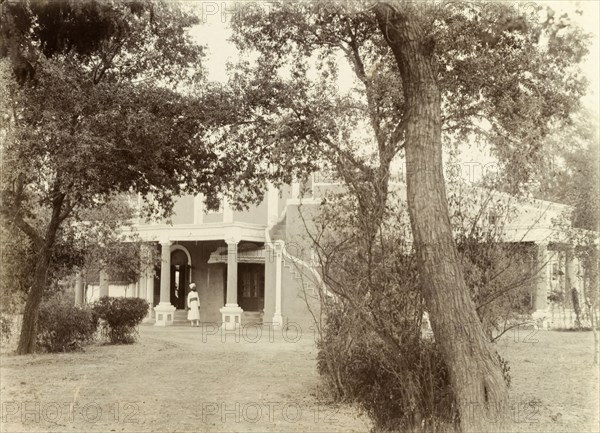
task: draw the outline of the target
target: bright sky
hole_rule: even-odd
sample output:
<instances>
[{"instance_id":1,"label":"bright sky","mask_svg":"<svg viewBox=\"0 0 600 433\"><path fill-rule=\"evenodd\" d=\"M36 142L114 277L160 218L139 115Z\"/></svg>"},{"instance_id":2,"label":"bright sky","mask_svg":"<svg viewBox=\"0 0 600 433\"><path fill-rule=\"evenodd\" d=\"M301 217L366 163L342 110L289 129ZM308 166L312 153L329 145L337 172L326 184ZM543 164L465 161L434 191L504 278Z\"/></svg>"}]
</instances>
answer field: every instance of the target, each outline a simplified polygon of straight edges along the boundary
<instances>
[{"instance_id":1,"label":"bright sky","mask_svg":"<svg viewBox=\"0 0 600 433\"><path fill-rule=\"evenodd\" d=\"M222 82L226 81L226 66L228 62L235 62L239 55L234 45L228 40L231 35L229 27L229 22L233 14L242 13L249 7L256 7L259 3L267 12L269 3L242 2L238 1L198 1L193 4L201 18L202 24L192 29L191 34L197 39L199 43L207 47L207 58L205 62L209 80ZM589 90L583 102L598 118L598 109L600 105L600 72L599 53L600 2L593 0L584 1L543 1L538 3L548 4L557 12L557 16L565 12L587 32L593 34L593 39L590 49L590 54L582 68L589 81ZM484 169L494 163L494 158L487 152L480 149L476 146L465 146L458 157L463 169L463 175L473 182L483 174ZM346 76L350 83L354 78L349 68L346 70L340 69L341 80ZM575 13L576 8L584 12L580 15ZM523 2L515 5L525 5L529 3Z\"/></svg>"}]
</instances>

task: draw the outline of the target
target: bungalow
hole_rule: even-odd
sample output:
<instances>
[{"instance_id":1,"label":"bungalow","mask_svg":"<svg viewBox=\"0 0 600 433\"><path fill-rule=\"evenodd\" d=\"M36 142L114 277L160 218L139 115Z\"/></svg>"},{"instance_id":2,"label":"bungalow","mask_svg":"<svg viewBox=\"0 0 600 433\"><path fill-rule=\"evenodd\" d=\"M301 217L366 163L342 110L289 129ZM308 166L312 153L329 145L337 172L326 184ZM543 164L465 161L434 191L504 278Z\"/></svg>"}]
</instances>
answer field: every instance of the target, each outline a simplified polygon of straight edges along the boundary
<instances>
[{"instance_id":1,"label":"bungalow","mask_svg":"<svg viewBox=\"0 0 600 433\"><path fill-rule=\"evenodd\" d=\"M323 195L328 191L340 188L340 184L321 173L315 173L305 186L309 194L300 195L300 184L285 185L279 188L270 186L261 203L243 212L234 211L224 198L218 211L207 210L202 195L181 197L176 203L171 221L158 223L137 222L135 229L148 247L159 250L162 264L156 269L145 269L138 282L123 282L101 271L97 281L79 281L76 285L76 302L92 301L101 296L133 296L146 299L151 306L149 318L159 327L185 322L185 304L189 283L196 283L200 298L200 312L202 321L223 323L226 329L249 323L271 323L275 326L284 326L291 322L308 325L312 322L311 309L318 308L316 284L321 280L310 259L311 244L307 240L300 204L304 216L317 212ZM516 217L504 228L506 241L528 244L533 253L532 261L539 271L537 281L530 290L530 311L547 326L569 326L574 320L570 296L566 296L567 309L556 315L547 296L556 291L568 294L574 286L584 300L580 265L552 221L570 208L565 206L538 200L532 200L518 206ZM511 201L511 196L498 193L495 201ZM493 223L494 214L490 213L487 219Z\"/></svg>"}]
</instances>

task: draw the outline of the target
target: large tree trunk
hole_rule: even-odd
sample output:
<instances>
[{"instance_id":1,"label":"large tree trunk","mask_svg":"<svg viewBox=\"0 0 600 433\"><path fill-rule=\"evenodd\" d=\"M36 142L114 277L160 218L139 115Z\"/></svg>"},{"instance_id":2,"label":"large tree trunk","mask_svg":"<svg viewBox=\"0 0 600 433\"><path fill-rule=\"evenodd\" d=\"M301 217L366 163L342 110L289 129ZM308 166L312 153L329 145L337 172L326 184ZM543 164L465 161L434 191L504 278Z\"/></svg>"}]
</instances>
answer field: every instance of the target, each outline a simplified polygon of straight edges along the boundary
<instances>
[{"instance_id":1,"label":"large tree trunk","mask_svg":"<svg viewBox=\"0 0 600 433\"><path fill-rule=\"evenodd\" d=\"M47 276L50 262L51 252L45 245L42 250L38 252L32 286L29 291L23 315L21 331L17 351L19 355L32 353L35 349L37 333L37 325L39 308L45 288L47 284Z\"/></svg>"},{"instance_id":2,"label":"large tree trunk","mask_svg":"<svg viewBox=\"0 0 600 433\"><path fill-rule=\"evenodd\" d=\"M441 131L441 98L435 75L432 40L426 39L418 21L419 17L416 11L400 12L385 4L380 4L375 8L380 28L395 56L401 75L406 105L405 138L408 207L422 285L434 335L439 345L448 368L460 416L460 429L464 432L496 431L504 429L508 420L508 392L496 352L486 337L462 273L450 224L443 173Z\"/></svg>"},{"instance_id":3,"label":"large tree trunk","mask_svg":"<svg viewBox=\"0 0 600 433\"><path fill-rule=\"evenodd\" d=\"M61 211L64 198L62 194L57 192L54 199L52 215L45 234L45 238L40 241L36 246L38 250L32 285L29 291L24 311L20 336L16 354L22 355L31 353L35 350L37 335L37 324L40 304L48 282L48 272L52 255L52 250L61 221Z\"/></svg>"}]
</instances>

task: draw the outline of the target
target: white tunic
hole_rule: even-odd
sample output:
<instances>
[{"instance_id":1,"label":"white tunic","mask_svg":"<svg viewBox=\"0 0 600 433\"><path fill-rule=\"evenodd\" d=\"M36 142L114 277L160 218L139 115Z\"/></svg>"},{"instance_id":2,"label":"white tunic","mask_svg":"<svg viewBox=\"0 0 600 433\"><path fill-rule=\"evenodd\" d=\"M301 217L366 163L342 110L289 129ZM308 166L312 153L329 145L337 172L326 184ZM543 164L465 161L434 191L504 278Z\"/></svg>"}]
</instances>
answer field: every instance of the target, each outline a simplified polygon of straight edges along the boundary
<instances>
[{"instance_id":1,"label":"white tunic","mask_svg":"<svg viewBox=\"0 0 600 433\"><path fill-rule=\"evenodd\" d=\"M199 295L197 291L189 291L187 298L188 316L188 320L199 320L200 317L199 312L200 303L199 302Z\"/></svg>"}]
</instances>

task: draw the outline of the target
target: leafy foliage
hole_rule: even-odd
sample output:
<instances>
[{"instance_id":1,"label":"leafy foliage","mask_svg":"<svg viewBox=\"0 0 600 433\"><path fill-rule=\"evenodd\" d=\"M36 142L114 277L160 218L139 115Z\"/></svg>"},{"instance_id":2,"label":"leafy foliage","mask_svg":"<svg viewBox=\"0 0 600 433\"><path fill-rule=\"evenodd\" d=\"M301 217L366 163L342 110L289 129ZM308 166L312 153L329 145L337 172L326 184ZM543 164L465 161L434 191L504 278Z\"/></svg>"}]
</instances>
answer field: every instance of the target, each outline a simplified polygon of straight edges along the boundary
<instances>
[{"instance_id":1,"label":"leafy foliage","mask_svg":"<svg viewBox=\"0 0 600 433\"><path fill-rule=\"evenodd\" d=\"M98 323L97 317L89 307L81 307L73 305L73 300L66 296L58 294L43 302L40 308L40 313L38 325L37 344L39 348L48 352L67 352L80 350L94 338L97 329Z\"/></svg>"},{"instance_id":2,"label":"leafy foliage","mask_svg":"<svg viewBox=\"0 0 600 433\"><path fill-rule=\"evenodd\" d=\"M0 312L7 314L12 314L19 311L25 303L25 298L32 281L32 274L31 270L34 265L35 253L31 241L14 227L7 223L6 219L0 217L0 239L2 239L2 247L0 251L1 256L0 261Z\"/></svg>"},{"instance_id":3,"label":"leafy foliage","mask_svg":"<svg viewBox=\"0 0 600 433\"><path fill-rule=\"evenodd\" d=\"M136 341L137 327L147 315L148 309L148 303L144 300L140 298L131 298L113 297L103 296L92 307L94 312L101 321L101 325L103 333L112 344L131 344Z\"/></svg>"},{"instance_id":4,"label":"leafy foliage","mask_svg":"<svg viewBox=\"0 0 600 433\"><path fill-rule=\"evenodd\" d=\"M316 236L324 244L319 255L326 285L357 311L364 311L359 319L398 351L402 351L386 321L385 306L376 306L379 298L402 309L388 322L414 331L422 310L422 294L426 295L446 361L461 414L460 429L478 431L486 410L495 405L507 407L508 394L502 385L501 368L481 331L459 264L450 226L442 168L442 142L458 146L476 139L490 146L507 172L505 189L515 190L527 184L540 155L544 137L555 127L568 121L585 87L576 65L585 52L585 37L563 17L557 20L549 9L544 20L535 19L545 10L537 7L530 17L507 4L473 3L380 2L370 5L358 2L279 3L268 9L238 15L233 20L234 38L241 50L258 52L256 66L240 65L247 80L241 80L242 93L257 107L253 113L256 126L269 120L274 130L243 130L249 142L280 142L284 161L287 152L296 161L298 148L309 148L314 159L333 167L350 192L354 221L329 222L336 233L328 239ZM407 201L418 256L418 275L404 284L398 265L409 261L413 249L402 248L401 228L388 223L391 168L404 149L407 156ZM447 324L472 323L470 338L479 340L468 349L449 343L452 333ZM474 280L488 277L475 256L471 260ZM383 296L405 296L411 292L414 297L396 305ZM479 417L465 411L473 408L473 401L482 403ZM342 66L350 66L352 78L339 79ZM263 95L254 90L265 80L270 81ZM457 300L450 311L441 308L449 299ZM491 382L494 391L484 393ZM401 209L392 211L402 219Z\"/></svg>"},{"instance_id":5,"label":"leafy foliage","mask_svg":"<svg viewBox=\"0 0 600 433\"><path fill-rule=\"evenodd\" d=\"M13 330L13 321L12 317L0 311L0 344L7 342L10 338L12 334Z\"/></svg>"},{"instance_id":6,"label":"leafy foliage","mask_svg":"<svg viewBox=\"0 0 600 433\"><path fill-rule=\"evenodd\" d=\"M537 247L531 242L507 242L506 237L506 229L513 223L519 212L529 201L526 197L511 196L486 188L474 188L459 178L449 178L448 196L450 216L465 281L471 292L471 296L476 305L478 316L482 322L487 335L493 342L512 327L521 323L532 313L533 301L539 270L536 261ZM527 230L535 229L537 221L532 221Z\"/></svg>"},{"instance_id":7,"label":"leafy foliage","mask_svg":"<svg viewBox=\"0 0 600 433\"><path fill-rule=\"evenodd\" d=\"M337 397L356 403L369 415L377 431L438 431L454 423L456 415L453 403L453 395L446 367L439 350L432 340L421 339L419 333L407 333L396 327L395 337L402 342L402 350L394 350L382 340L378 332L364 328L359 324L364 320L345 302L331 304L328 308L324 336L318 343L318 370L329 385L329 391L338 393ZM400 308L399 304L392 307Z\"/></svg>"},{"instance_id":8,"label":"leafy foliage","mask_svg":"<svg viewBox=\"0 0 600 433\"><path fill-rule=\"evenodd\" d=\"M582 229L598 231L600 222L598 215L600 215L600 142L597 129L598 120L596 114L583 110L575 114L573 124L557 131L548 138L547 145L549 149L548 156L541 162L542 171L537 177L536 193L541 198L570 205L575 209L569 217L573 227Z\"/></svg>"},{"instance_id":9,"label":"leafy foliage","mask_svg":"<svg viewBox=\"0 0 600 433\"><path fill-rule=\"evenodd\" d=\"M174 196L203 193L212 205L224 190L248 187L246 194L239 199L242 204L259 198L264 190L266 165L250 163L245 146L229 145L216 139L219 128L241 120L232 114L225 92L191 91L205 85L202 66L203 50L189 36L187 30L198 18L183 6L163 1L107 2L90 0L85 2L61 2L7 3L1 9L0 71L7 84L0 101L3 140L0 182L2 201L0 211L9 223L28 237L36 254L32 280L25 307L19 354L32 351L38 305L53 276L48 270L54 266L64 271L85 262L86 248L63 248L81 239L81 227L90 215L123 195L139 194L144 204L144 214L165 217L171 213Z\"/></svg>"},{"instance_id":10,"label":"leafy foliage","mask_svg":"<svg viewBox=\"0 0 600 433\"><path fill-rule=\"evenodd\" d=\"M371 240L365 220L372 215L372 210L361 208L353 190L327 194L321 204L314 228L307 226L325 285L332 296L322 292L324 317L317 318L320 335L318 358L320 372L333 398L357 402L368 412L379 430L406 430L423 428L427 431L441 430L456 422L455 404L445 365L438 347L423 329L423 312L425 308L405 202L401 199L404 185L395 185L375 238ZM457 181L450 188L450 216L458 245L459 259L479 317L490 340L496 339L531 312L530 296L537 272L533 265L534 251L526 245L504 243L504 228L511 222L518 203L497 192L467 186ZM506 386L511 382L510 365L496 353Z\"/></svg>"},{"instance_id":11,"label":"leafy foliage","mask_svg":"<svg viewBox=\"0 0 600 433\"><path fill-rule=\"evenodd\" d=\"M312 154L336 166L342 163L364 172L374 167L381 169L380 190L385 194L382 183L394 157L400 154L403 146L403 120L409 107L405 101L395 60L374 16L374 10L357 1L342 3L316 2L308 4L286 2L274 5L266 11L256 7L235 16L232 23L233 39L243 52L257 52L259 57L255 64L241 63L234 72L234 83L245 103L255 107L249 112L251 121L243 130L243 137L252 142L277 141L280 145L277 156L290 158L290 165L298 165L299 149L309 147ZM442 139L447 145L460 146L469 141L489 145L502 164L503 181L513 187L525 185L539 169L546 137L561 124L568 123L585 88L585 81L577 65L586 54L588 38L566 15L558 17L552 9L536 5L523 9L510 4L464 3L402 5L408 14L410 8L431 44L442 101ZM273 121L277 127L266 130L261 126ZM353 181L341 173L345 182ZM282 64L289 68L284 74Z\"/></svg>"}]
</instances>

